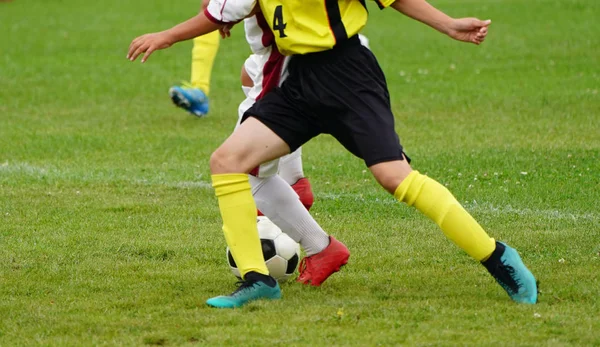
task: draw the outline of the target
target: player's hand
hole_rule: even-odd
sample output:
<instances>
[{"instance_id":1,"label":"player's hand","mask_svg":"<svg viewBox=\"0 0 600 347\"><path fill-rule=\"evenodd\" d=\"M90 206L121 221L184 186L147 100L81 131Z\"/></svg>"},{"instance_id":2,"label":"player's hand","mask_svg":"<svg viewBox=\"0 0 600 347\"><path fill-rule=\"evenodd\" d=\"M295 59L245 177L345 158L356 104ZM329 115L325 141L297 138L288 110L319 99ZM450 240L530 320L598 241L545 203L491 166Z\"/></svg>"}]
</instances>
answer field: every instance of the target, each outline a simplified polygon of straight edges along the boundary
<instances>
[{"instance_id":1,"label":"player's hand","mask_svg":"<svg viewBox=\"0 0 600 347\"><path fill-rule=\"evenodd\" d=\"M231 36L231 30L235 24L231 23L229 24L227 24L219 29L219 32L222 38L225 39Z\"/></svg>"},{"instance_id":2,"label":"player's hand","mask_svg":"<svg viewBox=\"0 0 600 347\"><path fill-rule=\"evenodd\" d=\"M173 41L167 33L168 32L162 31L164 32L152 33L143 35L136 38L131 42L127 56L130 61L135 61L140 54L144 53L144 54L140 62L144 63L152 53L156 50L164 49L170 47L173 43Z\"/></svg>"},{"instance_id":3,"label":"player's hand","mask_svg":"<svg viewBox=\"0 0 600 347\"><path fill-rule=\"evenodd\" d=\"M487 20L483 21L476 18L462 18L458 19L454 19L451 24L448 30L448 35L453 38L460 41L473 43L477 45L481 44L485 39L488 32L488 28L491 23L491 20Z\"/></svg>"}]
</instances>

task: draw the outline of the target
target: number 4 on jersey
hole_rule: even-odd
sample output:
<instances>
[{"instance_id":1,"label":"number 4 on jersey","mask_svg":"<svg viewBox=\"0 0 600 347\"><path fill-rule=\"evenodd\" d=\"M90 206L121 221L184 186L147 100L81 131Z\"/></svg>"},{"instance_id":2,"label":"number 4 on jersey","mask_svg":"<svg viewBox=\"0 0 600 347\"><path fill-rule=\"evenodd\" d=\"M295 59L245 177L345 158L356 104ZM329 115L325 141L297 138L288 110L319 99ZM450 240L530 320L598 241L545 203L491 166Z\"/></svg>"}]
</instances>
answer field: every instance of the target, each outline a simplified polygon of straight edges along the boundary
<instances>
[{"instance_id":1,"label":"number 4 on jersey","mask_svg":"<svg viewBox=\"0 0 600 347\"><path fill-rule=\"evenodd\" d=\"M284 23L283 16L283 10L282 5L280 5L275 8L274 14L273 25L272 27L274 31L279 31L279 37L282 38L288 37L287 36L284 31L287 25L288 24Z\"/></svg>"}]
</instances>

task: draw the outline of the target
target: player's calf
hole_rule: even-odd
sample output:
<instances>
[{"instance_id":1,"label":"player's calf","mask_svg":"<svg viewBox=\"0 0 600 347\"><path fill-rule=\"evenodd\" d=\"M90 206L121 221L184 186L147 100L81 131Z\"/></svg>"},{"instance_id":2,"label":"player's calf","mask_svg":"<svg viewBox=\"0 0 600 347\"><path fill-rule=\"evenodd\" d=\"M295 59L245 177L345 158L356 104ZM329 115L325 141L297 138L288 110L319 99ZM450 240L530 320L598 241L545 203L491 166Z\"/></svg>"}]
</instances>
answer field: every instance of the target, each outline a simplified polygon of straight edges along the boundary
<instances>
[{"instance_id":1,"label":"player's calf","mask_svg":"<svg viewBox=\"0 0 600 347\"><path fill-rule=\"evenodd\" d=\"M300 201L305 208L306 208L309 212L314 202L314 196L308 178L302 178L295 183L296 184L291 185L292 188L296 193L299 197ZM264 214L259 210L257 210L257 216L264 216Z\"/></svg>"}]
</instances>

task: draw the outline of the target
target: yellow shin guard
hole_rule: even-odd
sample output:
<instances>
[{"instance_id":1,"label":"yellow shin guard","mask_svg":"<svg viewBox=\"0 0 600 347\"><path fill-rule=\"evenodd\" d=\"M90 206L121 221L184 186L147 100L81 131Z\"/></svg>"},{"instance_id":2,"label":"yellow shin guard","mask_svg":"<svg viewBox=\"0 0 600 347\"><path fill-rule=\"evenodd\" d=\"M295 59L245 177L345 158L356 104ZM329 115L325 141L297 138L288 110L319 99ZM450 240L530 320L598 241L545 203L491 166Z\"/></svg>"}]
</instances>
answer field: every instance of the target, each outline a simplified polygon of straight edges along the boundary
<instances>
[{"instance_id":1,"label":"yellow shin guard","mask_svg":"<svg viewBox=\"0 0 600 347\"><path fill-rule=\"evenodd\" d=\"M251 193L251 188L247 174L219 174L217 175L212 175L212 183L219 203L219 207L223 222L223 230L227 244L242 276L251 271L257 272L263 274L268 275L269 273L264 261L260 240L258 234L257 225L256 221L257 217L256 206Z\"/></svg>"},{"instance_id":2,"label":"yellow shin guard","mask_svg":"<svg viewBox=\"0 0 600 347\"><path fill-rule=\"evenodd\" d=\"M438 224L446 236L472 257L479 261L487 259L495 249L495 240L490 237L468 212L464 209L447 188L434 180L414 170L398 187L394 194L396 199L414 207Z\"/></svg>"}]
</instances>

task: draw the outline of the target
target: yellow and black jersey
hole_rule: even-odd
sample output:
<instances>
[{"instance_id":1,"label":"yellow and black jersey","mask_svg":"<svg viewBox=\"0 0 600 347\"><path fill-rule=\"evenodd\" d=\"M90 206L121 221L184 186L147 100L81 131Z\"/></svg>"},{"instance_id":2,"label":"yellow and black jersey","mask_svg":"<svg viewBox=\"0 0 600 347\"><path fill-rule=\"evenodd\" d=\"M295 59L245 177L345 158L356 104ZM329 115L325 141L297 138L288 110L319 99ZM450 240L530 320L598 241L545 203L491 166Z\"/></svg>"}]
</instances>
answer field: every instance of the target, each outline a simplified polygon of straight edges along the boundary
<instances>
[{"instance_id":1,"label":"yellow and black jersey","mask_svg":"<svg viewBox=\"0 0 600 347\"><path fill-rule=\"evenodd\" d=\"M358 34L366 24L368 15L365 0L211 0L208 6L204 12L208 19L216 23L227 24L238 22L252 13L257 1L268 26L275 38L278 48L284 55L303 54L318 52L333 48L336 44ZM375 0L381 9L389 6L396 0Z\"/></svg>"},{"instance_id":2,"label":"yellow and black jersey","mask_svg":"<svg viewBox=\"0 0 600 347\"><path fill-rule=\"evenodd\" d=\"M275 37L278 48L285 55L312 53L331 49L337 43L357 34L366 26L368 14L364 0L259 0L261 10ZM392 4L396 0L375 0L381 9Z\"/></svg>"}]
</instances>

